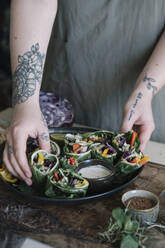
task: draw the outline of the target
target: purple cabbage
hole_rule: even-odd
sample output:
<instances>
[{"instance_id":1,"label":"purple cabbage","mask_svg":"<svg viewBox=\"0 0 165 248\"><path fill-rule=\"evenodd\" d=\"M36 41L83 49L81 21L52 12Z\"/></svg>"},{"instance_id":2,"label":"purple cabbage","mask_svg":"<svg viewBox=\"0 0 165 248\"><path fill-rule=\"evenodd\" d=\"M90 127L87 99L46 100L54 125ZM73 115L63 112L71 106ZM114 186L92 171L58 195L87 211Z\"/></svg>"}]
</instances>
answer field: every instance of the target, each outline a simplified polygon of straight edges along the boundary
<instances>
[{"instance_id":1,"label":"purple cabbage","mask_svg":"<svg viewBox=\"0 0 165 248\"><path fill-rule=\"evenodd\" d=\"M125 151L123 155L124 160L125 159L129 156L131 155L130 151Z\"/></svg>"},{"instance_id":2,"label":"purple cabbage","mask_svg":"<svg viewBox=\"0 0 165 248\"><path fill-rule=\"evenodd\" d=\"M106 142L106 147L108 147L109 148L108 153L108 154L112 154L116 152L115 151L114 149L111 145L110 146L108 142Z\"/></svg>"},{"instance_id":3,"label":"purple cabbage","mask_svg":"<svg viewBox=\"0 0 165 248\"><path fill-rule=\"evenodd\" d=\"M134 149L135 148L130 148L130 149L124 152L123 154L123 158L126 159L128 158L126 157L129 157L132 153ZM133 158L130 158L130 162L132 159ZM129 159L128 160L129 162Z\"/></svg>"},{"instance_id":4,"label":"purple cabbage","mask_svg":"<svg viewBox=\"0 0 165 248\"><path fill-rule=\"evenodd\" d=\"M120 140L119 148L122 148L125 142L126 142L126 138L122 136L121 135Z\"/></svg>"},{"instance_id":5,"label":"purple cabbage","mask_svg":"<svg viewBox=\"0 0 165 248\"><path fill-rule=\"evenodd\" d=\"M70 102L66 99L54 93L40 91L40 105L41 111L47 123L48 127L60 127L68 125L72 125L73 119L74 118L72 106Z\"/></svg>"}]
</instances>

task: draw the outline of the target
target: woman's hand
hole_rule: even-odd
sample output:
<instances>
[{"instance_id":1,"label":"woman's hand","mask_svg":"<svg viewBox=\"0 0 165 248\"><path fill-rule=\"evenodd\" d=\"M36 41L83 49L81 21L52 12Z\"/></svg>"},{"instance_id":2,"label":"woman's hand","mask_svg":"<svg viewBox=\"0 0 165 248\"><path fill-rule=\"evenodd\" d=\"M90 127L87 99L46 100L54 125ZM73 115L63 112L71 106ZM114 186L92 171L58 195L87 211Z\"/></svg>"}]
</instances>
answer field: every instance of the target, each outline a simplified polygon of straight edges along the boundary
<instances>
[{"instance_id":1,"label":"woman's hand","mask_svg":"<svg viewBox=\"0 0 165 248\"><path fill-rule=\"evenodd\" d=\"M31 179L32 175L27 159L26 154L26 144L28 137L37 138L39 142L40 148L49 151L50 149L50 143L48 129L45 121L44 120L39 107L37 107L33 104L26 106L23 104L16 106L13 113L13 118L10 126L7 133L7 139L3 156L3 160L9 172L13 175L20 179L25 181L29 185L33 184Z\"/></svg>"},{"instance_id":2,"label":"woman's hand","mask_svg":"<svg viewBox=\"0 0 165 248\"><path fill-rule=\"evenodd\" d=\"M129 98L124 107L124 115L123 122L121 126L121 131L124 132L131 131L129 130L133 129L138 132L141 144L140 147L141 151L143 151L146 145L149 140L152 133L155 128L155 126L152 111L152 96L149 92L137 90L135 90Z\"/></svg>"}]
</instances>

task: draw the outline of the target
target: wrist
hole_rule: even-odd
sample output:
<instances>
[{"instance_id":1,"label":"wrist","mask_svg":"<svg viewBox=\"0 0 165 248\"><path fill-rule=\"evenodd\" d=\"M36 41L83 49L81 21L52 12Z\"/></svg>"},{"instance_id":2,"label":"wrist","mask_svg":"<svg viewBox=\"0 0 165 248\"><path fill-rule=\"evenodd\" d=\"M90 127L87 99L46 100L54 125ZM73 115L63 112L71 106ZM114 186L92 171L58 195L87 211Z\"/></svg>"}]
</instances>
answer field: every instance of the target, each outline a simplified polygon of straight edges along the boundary
<instances>
[{"instance_id":1,"label":"wrist","mask_svg":"<svg viewBox=\"0 0 165 248\"><path fill-rule=\"evenodd\" d=\"M13 107L13 114L18 113L26 113L30 112L35 113L39 111L40 113L40 109L39 100L35 99L36 100L27 101L23 103L17 104Z\"/></svg>"},{"instance_id":2,"label":"wrist","mask_svg":"<svg viewBox=\"0 0 165 248\"><path fill-rule=\"evenodd\" d=\"M160 88L160 85L159 85L157 80L151 75L154 73L148 73L147 71L143 71L137 80L135 87L135 91L138 90L142 91L144 95L148 97L148 98L152 100L153 96L157 94Z\"/></svg>"},{"instance_id":3,"label":"wrist","mask_svg":"<svg viewBox=\"0 0 165 248\"><path fill-rule=\"evenodd\" d=\"M29 106L39 106L39 89L37 89L37 90L34 95L32 95L27 97L25 96L27 95L23 96L16 94L15 89L13 92L12 99L12 103L13 109L18 108L20 109L25 108Z\"/></svg>"},{"instance_id":4,"label":"wrist","mask_svg":"<svg viewBox=\"0 0 165 248\"><path fill-rule=\"evenodd\" d=\"M139 85L141 84L137 85L128 99L125 105L125 108L124 108L126 112L131 110L131 113L135 113L136 110L140 108L147 108L145 107L151 105L152 101L152 96L153 98L152 92L148 91L147 90L144 85Z\"/></svg>"},{"instance_id":5,"label":"wrist","mask_svg":"<svg viewBox=\"0 0 165 248\"><path fill-rule=\"evenodd\" d=\"M18 83L19 82L13 82L14 86L13 85L12 100L12 104L13 108L14 108L18 106L25 106L30 105L37 104L38 101L39 103L39 99L40 85L34 85L32 82L31 84L26 82L26 84L20 87Z\"/></svg>"},{"instance_id":6,"label":"wrist","mask_svg":"<svg viewBox=\"0 0 165 248\"><path fill-rule=\"evenodd\" d=\"M152 102L153 97L154 95L152 91L153 90L148 89L144 83L143 81L141 82L140 83L136 85L135 89L133 91L132 95L134 98L139 97L144 100L145 99L150 102Z\"/></svg>"}]
</instances>

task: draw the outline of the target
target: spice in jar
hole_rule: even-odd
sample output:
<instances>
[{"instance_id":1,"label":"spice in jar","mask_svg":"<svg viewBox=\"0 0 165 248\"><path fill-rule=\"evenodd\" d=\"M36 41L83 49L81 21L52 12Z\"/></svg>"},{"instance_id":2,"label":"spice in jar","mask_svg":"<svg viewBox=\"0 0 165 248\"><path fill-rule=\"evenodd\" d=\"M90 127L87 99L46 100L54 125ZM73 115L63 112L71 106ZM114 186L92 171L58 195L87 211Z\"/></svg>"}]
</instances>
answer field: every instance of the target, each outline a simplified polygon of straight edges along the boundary
<instances>
[{"instance_id":1,"label":"spice in jar","mask_svg":"<svg viewBox=\"0 0 165 248\"><path fill-rule=\"evenodd\" d=\"M155 201L154 201L151 199L143 197L133 197L131 198L126 201L125 202L126 207L129 203L129 208L136 210L144 210L152 208L156 205Z\"/></svg>"}]
</instances>

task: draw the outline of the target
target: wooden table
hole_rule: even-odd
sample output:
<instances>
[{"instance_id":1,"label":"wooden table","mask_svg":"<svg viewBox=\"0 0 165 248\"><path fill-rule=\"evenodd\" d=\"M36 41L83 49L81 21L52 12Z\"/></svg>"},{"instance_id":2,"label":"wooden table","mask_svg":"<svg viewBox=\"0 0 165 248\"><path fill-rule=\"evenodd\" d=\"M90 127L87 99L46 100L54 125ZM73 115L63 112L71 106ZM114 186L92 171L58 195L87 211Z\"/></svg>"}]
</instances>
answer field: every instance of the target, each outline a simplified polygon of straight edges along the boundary
<instances>
[{"instance_id":1,"label":"wooden table","mask_svg":"<svg viewBox=\"0 0 165 248\"><path fill-rule=\"evenodd\" d=\"M151 191L155 193L159 196L160 192L165 188L165 167L161 165L151 163L145 167L138 179L127 188L125 190L105 199L101 199L87 204L70 206L42 205L44 204L31 203L6 188L2 182L0 182L0 222L1 224L0 247L6 247L1 245L3 244L5 235L9 236L8 242L12 245L7 247L21 247L24 240L27 237L43 242L56 248L104 248L113 247L108 244L102 243L98 238L97 234L100 230L100 226L104 229L106 228L112 209L119 206L122 207L121 200L121 195L125 192L131 189L143 189ZM147 247L152 248L165 248L165 230L164 233L159 229L152 229L150 232L150 239ZM165 199L160 199L160 207L159 222L165 222ZM153 241L151 237L158 239ZM13 244L17 244L17 246L12 246Z\"/></svg>"}]
</instances>

